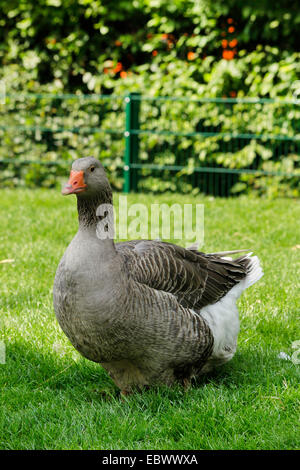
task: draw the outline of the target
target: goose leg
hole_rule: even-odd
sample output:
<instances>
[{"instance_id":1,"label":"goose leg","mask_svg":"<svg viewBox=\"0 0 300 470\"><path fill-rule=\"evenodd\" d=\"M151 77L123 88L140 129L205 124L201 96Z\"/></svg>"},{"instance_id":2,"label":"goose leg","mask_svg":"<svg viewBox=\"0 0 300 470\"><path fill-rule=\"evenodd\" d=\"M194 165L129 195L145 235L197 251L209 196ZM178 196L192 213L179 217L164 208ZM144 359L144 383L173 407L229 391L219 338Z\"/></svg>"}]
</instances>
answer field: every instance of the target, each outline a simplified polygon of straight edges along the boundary
<instances>
[{"instance_id":1,"label":"goose leg","mask_svg":"<svg viewBox=\"0 0 300 470\"><path fill-rule=\"evenodd\" d=\"M191 385L191 380L188 378L184 378L183 380L183 384L184 392L186 392L190 389Z\"/></svg>"}]
</instances>

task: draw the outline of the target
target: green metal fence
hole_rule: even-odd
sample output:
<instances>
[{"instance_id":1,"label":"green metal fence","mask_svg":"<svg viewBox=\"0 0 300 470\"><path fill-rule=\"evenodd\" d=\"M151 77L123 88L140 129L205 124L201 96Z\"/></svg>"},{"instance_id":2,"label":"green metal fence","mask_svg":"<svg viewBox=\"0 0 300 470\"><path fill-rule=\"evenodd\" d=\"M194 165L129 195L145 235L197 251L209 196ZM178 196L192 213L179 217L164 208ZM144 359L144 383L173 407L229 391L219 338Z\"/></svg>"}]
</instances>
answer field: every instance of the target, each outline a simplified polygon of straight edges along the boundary
<instances>
[{"instance_id":1,"label":"green metal fence","mask_svg":"<svg viewBox=\"0 0 300 470\"><path fill-rule=\"evenodd\" d=\"M300 113L298 101L262 99L210 98L193 99L189 97L146 97L134 92L125 96L104 95L40 94L23 94L7 95L5 104L0 107L0 138L2 150L0 157L0 170L12 165L22 168L27 165L43 165L54 168L53 175L62 173L71 160L90 154L100 158L119 181L123 171L123 191L172 190L187 192L198 190L207 194L226 196L260 184L267 184L273 177L285 182L293 187L299 184ZM26 133L26 140L21 139ZM34 158L29 158L32 151ZM22 144L25 148L22 155Z\"/></svg>"}]
</instances>

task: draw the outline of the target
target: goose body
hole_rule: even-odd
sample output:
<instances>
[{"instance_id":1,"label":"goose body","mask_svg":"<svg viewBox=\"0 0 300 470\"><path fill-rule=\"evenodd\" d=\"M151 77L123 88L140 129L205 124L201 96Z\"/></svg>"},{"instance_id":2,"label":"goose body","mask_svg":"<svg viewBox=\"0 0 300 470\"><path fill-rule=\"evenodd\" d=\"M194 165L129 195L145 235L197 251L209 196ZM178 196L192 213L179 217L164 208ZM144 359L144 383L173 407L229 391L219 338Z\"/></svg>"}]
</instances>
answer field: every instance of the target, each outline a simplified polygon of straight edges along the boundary
<instances>
[{"instance_id":1,"label":"goose body","mask_svg":"<svg viewBox=\"0 0 300 470\"><path fill-rule=\"evenodd\" d=\"M243 291L263 275L258 258L249 254L233 259L216 254L207 254L199 252L193 247L186 249L176 245L160 241L140 240L115 244L112 238L100 239L97 234L97 225L99 218L96 213L100 204L112 204L111 190L102 165L95 159L90 157L77 160L73 164L70 179L62 193L76 194L79 220L79 229L63 256L57 269L53 289L54 307L59 324L75 348L85 357L103 366L124 394L136 388L158 384L172 385L176 380L187 384L192 377L196 377L231 359L235 353L239 326L239 320L236 302Z\"/></svg>"}]
</instances>

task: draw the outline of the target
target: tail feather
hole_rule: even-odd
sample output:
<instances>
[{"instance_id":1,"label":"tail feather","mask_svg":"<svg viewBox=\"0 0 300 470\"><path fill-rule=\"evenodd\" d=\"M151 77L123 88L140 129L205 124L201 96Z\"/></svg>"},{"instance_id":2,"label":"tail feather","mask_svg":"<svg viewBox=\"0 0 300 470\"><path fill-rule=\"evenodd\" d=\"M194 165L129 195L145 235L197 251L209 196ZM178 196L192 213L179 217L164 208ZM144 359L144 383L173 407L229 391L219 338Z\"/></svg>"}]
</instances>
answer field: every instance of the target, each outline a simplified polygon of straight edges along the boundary
<instances>
[{"instance_id":1,"label":"tail feather","mask_svg":"<svg viewBox=\"0 0 300 470\"><path fill-rule=\"evenodd\" d=\"M245 285L245 289L249 287L258 281L263 275L264 274L262 269L260 265L260 261L258 257L256 256L251 257L247 255L248 259L249 259L249 263L247 266L247 275L245 279L244 280Z\"/></svg>"},{"instance_id":2,"label":"tail feather","mask_svg":"<svg viewBox=\"0 0 300 470\"><path fill-rule=\"evenodd\" d=\"M258 281L264 274L262 269L260 265L260 259L256 256L252 256L253 252L249 252L244 255L234 259L230 257L226 256L227 255L248 251L250 250L234 250L232 251L227 251L211 254L209 255L217 255L226 260L233 261L245 267L247 272L246 277L240 282L240 286L241 286L243 290L249 287Z\"/></svg>"},{"instance_id":3,"label":"tail feather","mask_svg":"<svg viewBox=\"0 0 300 470\"><path fill-rule=\"evenodd\" d=\"M236 262L240 262L246 269L246 276L231 289L227 295L233 296L236 301L240 297L243 291L258 281L264 274L260 265L259 257L255 256L251 256L253 253L249 253L246 255L241 257L234 260Z\"/></svg>"},{"instance_id":4,"label":"tail feather","mask_svg":"<svg viewBox=\"0 0 300 470\"><path fill-rule=\"evenodd\" d=\"M251 250L247 249L241 249L239 250L235 250L219 252L211 253L209 254L212 255L217 256L224 257L228 255L239 253L245 252L249 252Z\"/></svg>"},{"instance_id":5,"label":"tail feather","mask_svg":"<svg viewBox=\"0 0 300 470\"><path fill-rule=\"evenodd\" d=\"M252 256L253 252L250 252L245 255L238 258L233 261L238 262L246 267L246 271L247 273L245 278L240 283L243 290L249 287L258 281L263 275L263 271L261 267L259 258L256 256Z\"/></svg>"}]
</instances>

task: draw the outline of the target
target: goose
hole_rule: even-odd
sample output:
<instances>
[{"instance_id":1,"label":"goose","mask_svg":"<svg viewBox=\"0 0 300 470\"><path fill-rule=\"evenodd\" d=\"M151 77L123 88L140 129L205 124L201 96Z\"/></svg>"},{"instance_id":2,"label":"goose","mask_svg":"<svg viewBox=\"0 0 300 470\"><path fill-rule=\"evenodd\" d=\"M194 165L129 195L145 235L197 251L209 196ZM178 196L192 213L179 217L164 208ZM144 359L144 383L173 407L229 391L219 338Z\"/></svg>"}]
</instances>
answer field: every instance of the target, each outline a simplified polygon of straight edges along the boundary
<instances>
[{"instance_id":1,"label":"goose","mask_svg":"<svg viewBox=\"0 0 300 470\"><path fill-rule=\"evenodd\" d=\"M72 166L69 180L62 191L63 195L76 194L79 226L76 234L64 253L56 272L53 291L54 310L60 326L76 350L87 359L101 364L124 395L156 385L181 383L185 387L189 387L192 378L197 378L232 359L236 351L239 328L239 317L236 302L244 290L259 280L263 274L258 257L249 252L232 260L231 255L245 250L208 254L198 251L195 245L187 249L177 245L159 240L137 240L115 243L112 236L99 236L98 225L109 219L99 215L99 207L112 205L112 191L102 164L92 156L75 160ZM108 222L104 227L109 231Z\"/></svg>"}]
</instances>

